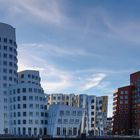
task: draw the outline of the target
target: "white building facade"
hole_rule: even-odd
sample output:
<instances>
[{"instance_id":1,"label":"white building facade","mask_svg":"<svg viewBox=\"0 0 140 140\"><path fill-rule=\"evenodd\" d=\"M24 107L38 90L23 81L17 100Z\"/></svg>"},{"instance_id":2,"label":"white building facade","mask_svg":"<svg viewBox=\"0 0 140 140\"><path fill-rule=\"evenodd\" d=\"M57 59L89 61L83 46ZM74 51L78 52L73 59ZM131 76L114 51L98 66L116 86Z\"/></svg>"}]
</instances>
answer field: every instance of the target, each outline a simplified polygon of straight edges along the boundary
<instances>
[{"instance_id":1,"label":"white building facade","mask_svg":"<svg viewBox=\"0 0 140 140\"><path fill-rule=\"evenodd\" d=\"M75 137L80 136L81 132L80 132L82 120L83 114L83 109L81 108L69 106L67 105L54 104L50 106L48 110L48 123L47 127L48 135L52 136L53 137Z\"/></svg>"},{"instance_id":2,"label":"white building facade","mask_svg":"<svg viewBox=\"0 0 140 140\"><path fill-rule=\"evenodd\" d=\"M48 96L47 100L48 98L47 102L48 106L54 104L61 104L73 106L77 106L77 99L75 95L76 94L67 94L57 93L53 93L46 96Z\"/></svg>"},{"instance_id":3,"label":"white building facade","mask_svg":"<svg viewBox=\"0 0 140 140\"><path fill-rule=\"evenodd\" d=\"M1 105L0 106L0 134L9 133L9 99L8 101L9 96L8 89L11 85L15 85L17 82L17 49L15 32L15 28L9 25L4 23L0 23L0 98L1 96L0 101Z\"/></svg>"},{"instance_id":4,"label":"white building facade","mask_svg":"<svg viewBox=\"0 0 140 140\"><path fill-rule=\"evenodd\" d=\"M106 134L104 126L106 125L107 115L107 108L108 100L107 96L95 97L97 96L91 95L81 94L77 96L78 103L78 107L80 107L84 109L84 117L82 121L82 125L81 130L84 134L85 132L87 136L90 135L102 136Z\"/></svg>"},{"instance_id":5,"label":"white building facade","mask_svg":"<svg viewBox=\"0 0 140 140\"><path fill-rule=\"evenodd\" d=\"M46 101L47 101L43 90L40 84L40 80L39 71L27 70L18 73L18 84L14 86L11 86L9 90L10 94L9 98L10 102L10 134L17 135L30 135L28 136L35 135L33 136L42 135L47 135L47 108Z\"/></svg>"}]
</instances>

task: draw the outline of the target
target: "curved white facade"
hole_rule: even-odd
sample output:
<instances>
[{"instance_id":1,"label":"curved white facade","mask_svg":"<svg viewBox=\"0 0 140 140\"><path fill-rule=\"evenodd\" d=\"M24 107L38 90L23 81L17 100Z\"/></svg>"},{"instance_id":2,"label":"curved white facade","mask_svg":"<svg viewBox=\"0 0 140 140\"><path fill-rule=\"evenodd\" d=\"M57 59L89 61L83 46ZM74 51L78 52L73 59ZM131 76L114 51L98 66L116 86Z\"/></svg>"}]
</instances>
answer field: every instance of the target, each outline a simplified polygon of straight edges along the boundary
<instances>
[{"instance_id":1,"label":"curved white facade","mask_svg":"<svg viewBox=\"0 0 140 140\"><path fill-rule=\"evenodd\" d=\"M4 23L0 23L0 98L0 104L1 102L0 109L1 113L0 114L0 134L8 133L9 131L9 108L8 103L9 105L8 96L8 87L17 83L17 49L15 33L15 28L9 25Z\"/></svg>"},{"instance_id":2,"label":"curved white facade","mask_svg":"<svg viewBox=\"0 0 140 140\"><path fill-rule=\"evenodd\" d=\"M46 98L43 90L41 86L40 85L40 81L39 72L37 71L27 70L18 73L18 84L14 86L10 87L10 130L10 134L19 135L46 135L47 133L46 124L47 126L47 117L46 108L47 110L46 102Z\"/></svg>"}]
</instances>

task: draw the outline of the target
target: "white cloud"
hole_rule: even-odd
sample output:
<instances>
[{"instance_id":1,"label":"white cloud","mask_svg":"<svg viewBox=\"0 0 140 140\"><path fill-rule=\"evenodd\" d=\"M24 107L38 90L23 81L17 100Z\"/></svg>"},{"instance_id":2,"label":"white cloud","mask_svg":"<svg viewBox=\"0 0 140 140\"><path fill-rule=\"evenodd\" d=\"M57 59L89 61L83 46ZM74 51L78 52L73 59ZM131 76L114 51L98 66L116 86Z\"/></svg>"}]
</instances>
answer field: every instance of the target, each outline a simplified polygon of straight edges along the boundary
<instances>
[{"instance_id":1,"label":"white cloud","mask_svg":"<svg viewBox=\"0 0 140 140\"><path fill-rule=\"evenodd\" d=\"M84 86L83 84L82 90L87 90L95 87L99 85L101 82L106 76L106 74L100 73L96 74L95 74L90 77L88 79L87 78L85 82L86 82Z\"/></svg>"},{"instance_id":2,"label":"white cloud","mask_svg":"<svg viewBox=\"0 0 140 140\"><path fill-rule=\"evenodd\" d=\"M19 45L21 49L24 48L33 49L35 51L39 51L41 53L46 53L47 55L56 56L62 56L60 57L67 56L92 56L90 55L97 57L101 57L97 54L95 54L90 52L83 48L77 47L76 48L72 47L71 48L69 47L58 46L56 45L46 43L44 44L33 43L29 43L27 44L19 44Z\"/></svg>"},{"instance_id":3,"label":"white cloud","mask_svg":"<svg viewBox=\"0 0 140 140\"><path fill-rule=\"evenodd\" d=\"M0 3L1 7L3 8L3 7L7 9L7 12L9 12L9 15L15 17L22 17L22 19L27 18L28 20L32 20L38 22L36 21L41 21L45 23L49 23L53 24L60 25L64 22L67 21L67 17L65 16L63 10L62 12L61 2L56 0L23 0L5 0L1 0Z\"/></svg>"},{"instance_id":4,"label":"white cloud","mask_svg":"<svg viewBox=\"0 0 140 140\"><path fill-rule=\"evenodd\" d=\"M43 87L45 90L46 91L67 91L71 90L76 91L82 91L87 90L90 88L97 87L100 83L106 76L106 75L102 73L99 73L93 74L92 70L90 73L89 71L82 73L84 72L81 72L77 73L77 72L61 70L59 67L49 62L41 55L39 55L40 51L38 51L43 49L39 47L42 47L42 44L41 46L37 46L39 49L37 52L37 50L35 51L34 48L35 50L34 44L30 45L24 44L25 45L21 44L23 45L19 47L19 60L18 64L19 68L19 72L21 70L28 69L32 69L39 70L41 75L42 83ZM65 52L60 52L59 50L59 53L63 53ZM37 53L32 53L30 52L35 52L34 51ZM33 50L30 50L30 48L33 49ZM69 54L72 55L76 55L74 54ZM27 47L28 49L25 48Z\"/></svg>"}]
</instances>

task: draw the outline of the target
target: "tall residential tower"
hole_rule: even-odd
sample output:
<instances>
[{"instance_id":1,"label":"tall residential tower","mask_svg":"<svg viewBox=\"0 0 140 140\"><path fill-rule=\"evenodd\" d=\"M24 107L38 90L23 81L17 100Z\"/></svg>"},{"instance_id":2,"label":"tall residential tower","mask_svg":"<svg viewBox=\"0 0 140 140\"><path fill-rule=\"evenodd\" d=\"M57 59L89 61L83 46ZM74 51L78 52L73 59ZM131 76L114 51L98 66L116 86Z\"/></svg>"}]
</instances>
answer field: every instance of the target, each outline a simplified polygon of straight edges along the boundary
<instances>
[{"instance_id":1,"label":"tall residential tower","mask_svg":"<svg viewBox=\"0 0 140 140\"><path fill-rule=\"evenodd\" d=\"M0 101L1 105L0 106L0 134L7 133L9 132L9 108L8 103L9 105L8 96L8 88L12 85L16 84L17 82L17 49L15 32L15 28L9 25L4 23L0 23L0 98L1 96Z\"/></svg>"}]
</instances>

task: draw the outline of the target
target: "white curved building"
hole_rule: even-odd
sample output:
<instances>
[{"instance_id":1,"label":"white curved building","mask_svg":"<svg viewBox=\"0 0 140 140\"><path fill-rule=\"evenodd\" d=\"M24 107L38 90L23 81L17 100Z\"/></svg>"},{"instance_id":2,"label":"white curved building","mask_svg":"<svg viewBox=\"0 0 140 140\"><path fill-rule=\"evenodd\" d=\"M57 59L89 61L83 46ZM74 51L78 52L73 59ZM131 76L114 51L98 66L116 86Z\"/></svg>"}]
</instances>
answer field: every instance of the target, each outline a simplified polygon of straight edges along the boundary
<instances>
[{"instance_id":1,"label":"white curved building","mask_svg":"<svg viewBox=\"0 0 140 140\"><path fill-rule=\"evenodd\" d=\"M0 134L9 133L9 108L8 103L9 105L8 98L8 87L17 83L17 49L15 33L15 28L9 25L4 23L0 23L0 98L1 96L0 101L1 105L0 106Z\"/></svg>"},{"instance_id":2,"label":"white curved building","mask_svg":"<svg viewBox=\"0 0 140 140\"><path fill-rule=\"evenodd\" d=\"M47 133L47 127L46 129L47 121L47 113L46 98L43 90L40 84L40 80L39 73L38 71L31 70L27 70L18 73L18 84L14 86L11 86L9 90L10 94L9 98L10 100L10 134L17 135L46 135Z\"/></svg>"}]
</instances>

